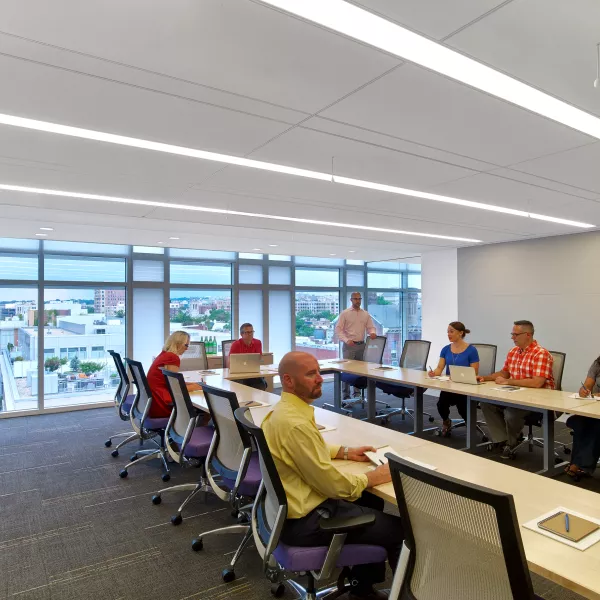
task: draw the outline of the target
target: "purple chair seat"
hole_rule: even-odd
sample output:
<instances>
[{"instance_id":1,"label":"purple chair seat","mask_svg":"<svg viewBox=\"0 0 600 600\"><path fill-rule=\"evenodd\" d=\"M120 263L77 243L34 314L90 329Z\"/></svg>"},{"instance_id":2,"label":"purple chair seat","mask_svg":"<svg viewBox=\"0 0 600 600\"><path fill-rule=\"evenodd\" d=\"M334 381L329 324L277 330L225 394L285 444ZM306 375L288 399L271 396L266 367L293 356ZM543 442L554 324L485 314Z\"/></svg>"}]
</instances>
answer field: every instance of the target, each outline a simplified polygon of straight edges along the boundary
<instances>
[{"instance_id":1,"label":"purple chair seat","mask_svg":"<svg viewBox=\"0 0 600 600\"><path fill-rule=\"evenodd\" d=\"M323 566L329 546L307 547L288 546L280 541L274 553L276 559L284 569L295 572L317 570ZM343 546L337 562L336 567L341 567L384 562L387 558L387 552L383 547L363 544L348 544Z\"/></svg>"},{"instance_id":2,"label":"purple chair seat","mask_svg":"<svg viewBox=\"0 0 600 600\"><path fill-rule=\"evenodd\" d=\"M241 495L255 497L262 480L262 475L260 469L259 458L258 453L254 452L251 456L246 474L238 490ZM235 481L224 477L222 482L231 489L235 486Z\"/></svg>"},{"instance_id":3,"label":"purple chair seat","mask_svg":"<svg viewBox=\"0 0 600 600\"><path fill-rule=\"evenodd\" d=\"M135 396L136 395L132 394L127 396L121 405L121 409L125 412L129 412L133 403Z\"/></svg>"},{"instance_id":4,"label":"purple chair seat","mask_svg":"<svg viewBox=\"0 0 600 600\"><path fill-rule=\"evenodd\" d=\"M213 438L214 430L212 427L206 426L197 426L192 433L191 437L185 449L185 456L189 458L204 458L208 453L209 448Z\"/></svg>"},{"instance_id":5,"label":"purple chair seat","mask_svg":"<svg viewBox=\"0 0 600 600\"><path fill-rule=\"evenodd\" d=\"M144 427L149 430L156 430L165 429L168 423L169 418L167 417L165 418L147 418L144 422Z\"/></svg>"}]
</instances>

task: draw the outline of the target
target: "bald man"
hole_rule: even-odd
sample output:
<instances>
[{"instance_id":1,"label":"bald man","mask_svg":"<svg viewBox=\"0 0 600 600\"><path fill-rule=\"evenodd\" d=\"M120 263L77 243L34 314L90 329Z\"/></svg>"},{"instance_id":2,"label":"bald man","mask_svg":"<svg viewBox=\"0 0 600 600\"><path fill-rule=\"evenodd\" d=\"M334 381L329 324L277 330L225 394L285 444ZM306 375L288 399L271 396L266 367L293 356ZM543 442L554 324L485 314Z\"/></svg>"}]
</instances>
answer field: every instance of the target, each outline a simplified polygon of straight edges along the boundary
<instances>
[{"instance_id":1,"label":"bald man","mask_svg":"<svg viewBox=\"0 0 600 600\"><path fill-rule=\"evenodd\" d=\"M388 482L391 478L388 465L383 465L362 475L340 473L333 465L332 459L342 459L363 462L369 461L364 452L376 450L372 446L348 447L326 444L315 423L312 402L321 396L323 379L320 374L318 362L312 355L301 352L290 352L284 356L279 365L279 373L283 390L280 401L263 421L262 428L284 487L288 502L288 517L282 533L282 541L289 545L300 546L321 546L330 544L333 534L321 531L319 524L320 518L347 517L374 513L376 521L372 526L348 533L346 542L354 544L374 544L386 547L391 568L396 567L404 535L400 518L383 512L383 501L364 490ZM360 599L377 600L387 598L387 594L373 589L373 584L385 581L385 562L354 567L349 578L353 585L347 599L352 600Z\"/></svg>"}]
</instances>

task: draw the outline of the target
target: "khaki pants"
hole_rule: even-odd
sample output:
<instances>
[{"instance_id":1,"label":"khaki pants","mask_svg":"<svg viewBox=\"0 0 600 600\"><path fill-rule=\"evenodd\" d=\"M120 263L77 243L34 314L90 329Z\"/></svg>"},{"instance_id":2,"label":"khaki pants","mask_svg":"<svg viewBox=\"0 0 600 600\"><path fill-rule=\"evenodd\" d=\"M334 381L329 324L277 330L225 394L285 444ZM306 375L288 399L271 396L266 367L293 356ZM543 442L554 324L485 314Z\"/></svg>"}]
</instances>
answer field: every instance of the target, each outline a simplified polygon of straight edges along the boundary
<instances>
[{"instance_id":1,"label":"khaki pants","mask_svg":"<svg viewBox=\"0 0 600 600\"><path fill-rule=\"evenodd\" d=\"M501 442L506 441L509 446L515 446L522 431L524 426L525 417L533 411L516 408L509 406L501 406L493 404L482 403L481 408L489 431L493 442Z\"/></svg>"}]
</instances>

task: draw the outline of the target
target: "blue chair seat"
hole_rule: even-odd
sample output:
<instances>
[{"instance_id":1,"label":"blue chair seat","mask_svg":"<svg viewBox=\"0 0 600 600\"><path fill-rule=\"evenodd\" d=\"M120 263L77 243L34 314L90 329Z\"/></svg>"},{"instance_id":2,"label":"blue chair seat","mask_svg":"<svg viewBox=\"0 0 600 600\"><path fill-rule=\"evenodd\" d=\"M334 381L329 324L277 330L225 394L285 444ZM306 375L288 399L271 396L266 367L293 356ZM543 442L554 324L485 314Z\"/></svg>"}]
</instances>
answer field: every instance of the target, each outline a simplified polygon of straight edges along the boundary
<instances>
[{"instance_id":1,"label":"blue chair seat","mask_svg":"<svg viewBox=\"0 0 600 600\"><path fill-rule=\"evenodd\" d=\"M350 374L342 374L341 378L342 382L347 383L353 387L366 388L367 386L367 378L363 376L356 375Z\"/></svg>"},{"instance_id":2,"label":"blue chair seat","mask_svg":"<svg viewBox=\"0 0 600 600\"><path fill-rule=\"evenodd\" d=\"M189 458L203 458L207 456L209 448L213 438L214 430L211 426L197 426L192 433L191 437L185 449L185 456Z\"/></svg>"},{"instance_id":3,"label":"blue chair seat","mask_svg":"<svg viewBox=\"0 0 600 600\"><path fill-rule=\"evenodd\" d=\"M158 430L165 429L168 423L169 418L147 418L144 422L144 428L153 431Z\"/></svg>"},{"instance_id":4,"label":"blue chair seat","mask_svg":"<svg viewBox=\"0 0 600 600\"><path fill-rule=\"evenodd\" d=\"M260 466L258 453L254 452L251 456L246 474L238 490L239 494L252 497L256 496L259 487L262 480L262 475L260 470ZM232 490L235 484L235 479L229 478L226 475L233 473L222 466L219 467L218 462L214 460L213 464L223 477L223 484Z\"/></svg>"},{"instance_id":5,"label":"blue chair seat","mask_svg":"<svg viewBox=\"0 0 600 600\"><path fill-rule=\"evenodd\" d=\"M328 550L328 546L308 547L301 547L289 546L280 542L274 552L274 556L280 565L287 570L298 572L322 569ZM380 563L387 560L387 552L384 547L362 544L348 544L343 546L336 565L338 567L352 566L362 564Z\"/></svg>"},{"instance_id":6,"label":"blue chair seat","mask_svg":"<svg viewBox=\"0 0 600 600\"><path fill-rule=\"evenodd\" d=\"M132 394L127 396L121 405L122 410L127 413L130 411L132 405L135 398L135 394Z\"/></svg>"}]
</instances>

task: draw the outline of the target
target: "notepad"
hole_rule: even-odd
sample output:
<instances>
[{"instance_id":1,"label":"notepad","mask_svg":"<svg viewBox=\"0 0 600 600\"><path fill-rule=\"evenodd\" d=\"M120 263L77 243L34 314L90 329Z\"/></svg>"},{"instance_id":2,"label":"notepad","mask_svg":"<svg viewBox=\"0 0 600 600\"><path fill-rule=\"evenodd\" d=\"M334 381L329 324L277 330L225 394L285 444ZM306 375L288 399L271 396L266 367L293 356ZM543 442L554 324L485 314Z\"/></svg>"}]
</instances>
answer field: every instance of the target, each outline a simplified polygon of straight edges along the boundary
<instances>
[{"instance_id":1,"label":"notepad","mask_svg":"<svg viewBox=\"0 0 600 600\"><path fill-rule=\"evenodd\" d=\"M212 375L217 374L216 371L210 370L203 370L201 371L198 372L205 375Z\"/></svg>"},{"instance_id":2,"label":"notepad","mask_svg":"<svg viewBox=\"0 0 600 600\"><path fill-rule=\"evenodd\" d=\"M498 386L500 387L496 387L490 388L493 390L506 392L510 393L522 390L526 389L525 388L516 386Z\"/></svg>"},{"instance_id":3,"label":"notepad","mask_svg":"<svg viewBox=\"0 0 600 600\"><path fill-rule=\"evenodd\" d=\"M245 407L249 408L267 406L269 404L258 401L251 400L253 401L245 401L239 402L239 406L241 407Z\"/></svg>"},{"instance_id":4,"label":"notepad","mask_svg":"<svg viewBox=\"0 0 600 600\"><path fill-rule=\"evenodd\" d=\"M349 360L336 360L332 361L328 361L332 364L339 364L349 362Z\"/></svg>"},{"instance_id":5,"label":"notepad","mask_svg":"<svg viewBox=\"0 0 600 600\"><path fill-rule=\"evenodd\" d=\"M372 370L380 370L384 371L391 370L396 370L396 368L395 367L387 366L378 366L380 367L376 367Z\"/></svg>"},{"instance_id":6,"label":"notepad","mask_svg":"<svg viewBox=\"0 0 600 600\"><path fill-rule=\"evenodd\" d=\"M437 467L434 466L415 459L403 456L390 446L386 446L379 448L374 452L367 451L365 454L371 461L371 462L377 466L387 464L388 460L385 456L385 454L390 453L394 454L407 461L431 470L437 470Z\"/></svg>"},{"instance_id":7,"label":"notepad","mask_svg":"<svg viewBox=\"0 0 600 600\"><path fill-rule=\"evenodd\" d=\"M188 392L192 393L193 392L197 392L202 391L202 389L201 385L197 382L186 382L186 387L188 391Z\"/></svg>"}]
</instances>

